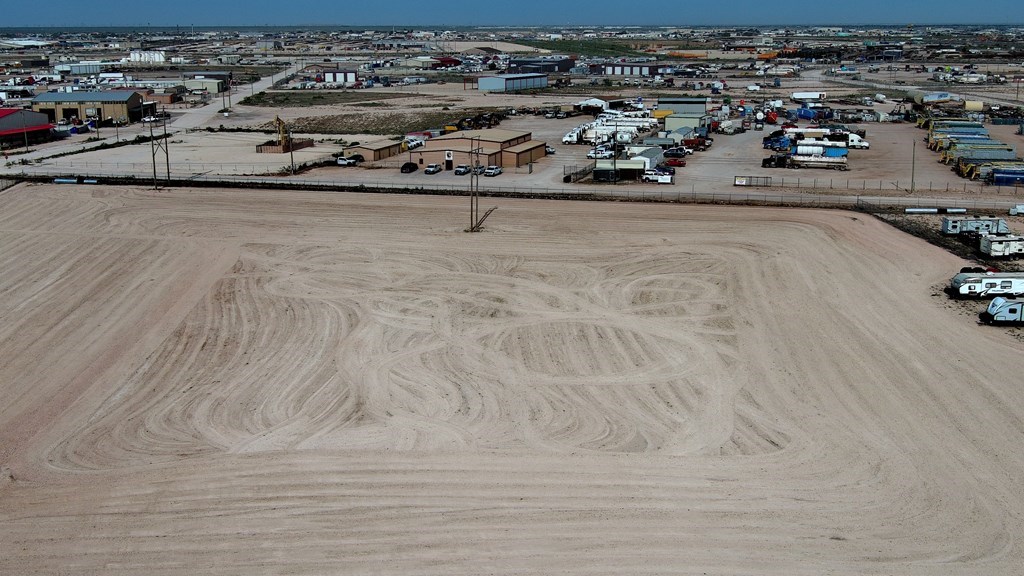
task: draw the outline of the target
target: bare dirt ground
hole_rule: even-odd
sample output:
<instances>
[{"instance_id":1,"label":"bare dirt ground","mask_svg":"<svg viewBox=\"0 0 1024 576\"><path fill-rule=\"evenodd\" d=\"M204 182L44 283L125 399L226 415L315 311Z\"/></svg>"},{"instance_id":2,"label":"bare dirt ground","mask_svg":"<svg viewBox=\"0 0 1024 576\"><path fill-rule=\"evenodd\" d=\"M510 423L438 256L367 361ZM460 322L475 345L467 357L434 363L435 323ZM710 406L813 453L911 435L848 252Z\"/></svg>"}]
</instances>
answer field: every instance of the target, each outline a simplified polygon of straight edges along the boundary
<instances>
[{"instance_id":1,"label":"bare dirt ground","mask_svg":"<svg viewBox=\"0 0 1024 576\"><path fill-rule=\"evenodd\" d=\"M1024 401L1017 361L1024 345L1004 329L977 326L973 313L934 294L963 261L871 218L835 211L501 200L484 234L466 235L463 199L253 191L149 190L21 185L0 194L0 396L0 574L780 574L1019 574L1023 553Z\"/></svg>"}]
</instances>

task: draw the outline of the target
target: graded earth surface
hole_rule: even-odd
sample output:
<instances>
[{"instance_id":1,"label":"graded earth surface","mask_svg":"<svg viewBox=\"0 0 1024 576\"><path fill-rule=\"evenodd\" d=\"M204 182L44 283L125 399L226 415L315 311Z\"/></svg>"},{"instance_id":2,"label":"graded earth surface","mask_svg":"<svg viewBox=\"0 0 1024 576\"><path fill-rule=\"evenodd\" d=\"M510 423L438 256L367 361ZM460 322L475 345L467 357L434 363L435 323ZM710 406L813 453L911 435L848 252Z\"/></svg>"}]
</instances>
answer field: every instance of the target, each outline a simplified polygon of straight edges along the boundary
<instances>
[{"instance_id":1,"label":"graded earth surface","mask_svg":"<svg viewBox=\"0 0 1024 576\"><path fill-rule=\"evenodd\" d=\"M1024 561L1024 401L1018 360L1024 346L1005 329L977 325L975 313L949 304L937 289L966 262L866 215L845 211L483 198L480 207L498 206L481 234L467 234L466 198L255 191L21 185L0 193L0 574L150 575L191 574L580 574L858 575L1019 574Z\"/></svg>"}]
</instances>

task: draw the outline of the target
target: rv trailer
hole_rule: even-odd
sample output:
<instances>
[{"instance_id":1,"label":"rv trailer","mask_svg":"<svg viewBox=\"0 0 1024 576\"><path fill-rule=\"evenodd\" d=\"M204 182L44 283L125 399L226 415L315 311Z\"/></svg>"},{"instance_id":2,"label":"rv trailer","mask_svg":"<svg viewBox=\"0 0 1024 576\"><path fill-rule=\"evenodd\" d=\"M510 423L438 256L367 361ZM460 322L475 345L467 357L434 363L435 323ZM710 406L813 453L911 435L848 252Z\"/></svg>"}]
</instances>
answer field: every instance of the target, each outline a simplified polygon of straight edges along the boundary
<instances>
[{"instance_id":1,"label":"rv trailer","mask_svg":"<svg viewBox=\"0 0 1024 576\"><path fill-rule=\"evenodd\" d=\"M1024 295L1024 272L962 272L953 276L947 289L947 293L953 297L970 297L985 298L999 296L1019 296Z\"/></svg>"},{"instance_id":2,"label":"rv trailer","mask_svg":"<svg viewBox=\"0 0 1024 576\"><path fill-rule=\"evenodd\" d=\"M985 233L1009 233L1010 231L1005 220L1001 218L989 217L943 217L941 224L941 233L947 235L955 235L968 232Z\"/></svg>"},{"instance_id":3,"label":"rv trailer","mask_svg":"<svg viewBox=\"0 0 1024 576\"><path fill-rule=\"evenodd\" d=\"M1019 257L1024 255L1024 237L1012 235L990 235L986 234L981 236L979 249L982 254L992 257Z\"/></svg>"},{"instance_id":4,"label":"rv trailer","mask_svg":"<svg viewBox=\"0 0 1024 576\"><path fill-rule=\"evenodd\" d=\"M987 309L979 314L979 319L986 324L1020 324L1024 323L1024 301L1011 300L1001 297L997 297L992 300Z\"/></svg>"}]
</instances>

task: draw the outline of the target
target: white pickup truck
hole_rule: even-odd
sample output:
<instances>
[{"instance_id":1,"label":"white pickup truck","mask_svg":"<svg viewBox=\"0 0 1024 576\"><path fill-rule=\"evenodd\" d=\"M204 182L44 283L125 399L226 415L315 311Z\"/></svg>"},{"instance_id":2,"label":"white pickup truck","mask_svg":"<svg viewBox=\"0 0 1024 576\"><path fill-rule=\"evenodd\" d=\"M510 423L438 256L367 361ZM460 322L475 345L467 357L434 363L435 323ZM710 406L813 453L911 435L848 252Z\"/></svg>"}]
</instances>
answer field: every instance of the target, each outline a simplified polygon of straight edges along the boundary
<instances>
[{"instance_id":1,"label":"white pickup truck","mask_svg":"<svg viewBox=\"0 0 1024 576\"><path fill-rule=\"evenodd\" d=\"M642 176L640 181L662 184L674 184L674 176L670 174L661 172L654 170L646 170Z\"/></svg>"}]
</instances>

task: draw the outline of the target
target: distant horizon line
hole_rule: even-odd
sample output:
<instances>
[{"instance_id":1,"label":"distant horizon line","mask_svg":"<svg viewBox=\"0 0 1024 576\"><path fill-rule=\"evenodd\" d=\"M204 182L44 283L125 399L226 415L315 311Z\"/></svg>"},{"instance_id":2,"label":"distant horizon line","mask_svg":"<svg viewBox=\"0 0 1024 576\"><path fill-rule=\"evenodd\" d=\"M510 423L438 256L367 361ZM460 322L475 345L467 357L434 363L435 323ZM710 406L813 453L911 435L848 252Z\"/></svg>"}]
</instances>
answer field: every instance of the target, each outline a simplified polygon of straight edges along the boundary
<instances>
[{"instance_id":1,"label":"distant horizon line","mask_svg":"<svg viewBox=\"0 0 1024 576\"><path fill-rule=\"evenodd\" d=\"M970 27L1024 28L1024 22L1011 24L986 22L968 23L894 23L831 23L824 22L800 24L769 23L655 24L573 24L569 25L551 24L521 24L517 25L499 24L330 24L319 23L301 24L155 24L81 25L30 25L0 26L0 30L66 30L111 29L170 29L193 28L216 29L259 28L267 29L304 28L316 29L331 28L351 29L360 28L433 29L485 28L490 29L548 29L552 28L567 29L600 28L627 29L635 28L648 29L691 28L753 28L770 27L793 28L828 27L892 27L896 28L943 27L957 28Z\"/></svg>"}]
</instances>

